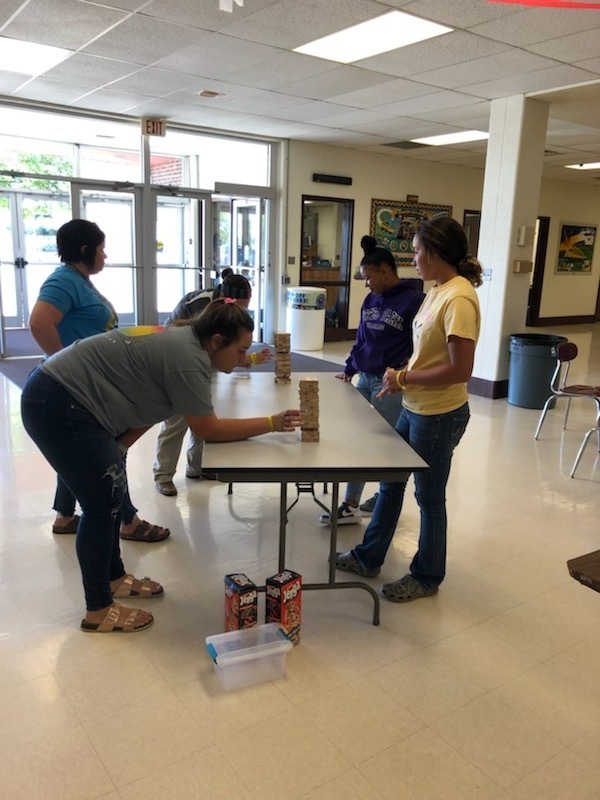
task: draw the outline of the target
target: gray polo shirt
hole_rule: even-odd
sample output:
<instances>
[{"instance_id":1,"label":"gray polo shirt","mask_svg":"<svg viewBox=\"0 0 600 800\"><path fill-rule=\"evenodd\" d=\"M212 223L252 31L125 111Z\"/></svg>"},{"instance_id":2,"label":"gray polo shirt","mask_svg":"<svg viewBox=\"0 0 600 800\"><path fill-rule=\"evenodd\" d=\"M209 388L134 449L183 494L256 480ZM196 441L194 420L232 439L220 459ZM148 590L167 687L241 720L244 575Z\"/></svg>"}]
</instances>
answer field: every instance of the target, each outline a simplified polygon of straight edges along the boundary
<instances>
[{"instance_id":1,"label":"gray polo shirt","mask_svg":"<svg viewBox=\"0 0 600 800\"><path fill-rule=\"evenodd\" d=\"M211 394L211 362L192 327L168 327L162 331L141 335L130 335L127 329L115 330L77 341L47 359L41 369L66 388L80 404L93 414L104 427L116 436L131 428L145 427L177 415L209 415L213 413Z\"/></svg>"}]
</instances>

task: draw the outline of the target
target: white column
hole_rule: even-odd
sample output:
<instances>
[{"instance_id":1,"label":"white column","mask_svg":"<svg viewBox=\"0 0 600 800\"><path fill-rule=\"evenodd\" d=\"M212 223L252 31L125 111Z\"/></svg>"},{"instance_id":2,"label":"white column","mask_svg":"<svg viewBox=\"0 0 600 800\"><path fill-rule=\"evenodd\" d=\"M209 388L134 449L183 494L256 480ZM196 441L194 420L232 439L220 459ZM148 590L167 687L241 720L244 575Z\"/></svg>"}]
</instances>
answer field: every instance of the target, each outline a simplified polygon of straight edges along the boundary
<instances>
[{"instance_id":1,"label":"white column","mask_svg":"<svg viewBox=\"0 0 600 800\"><path fill-rule=\"evenodd\" d=\"M474 377L493 383L508 379L509 335L523 331L525 325L530 279L529 273L513 273L513 261L518 260L531 260L533 256L533 232L537 219L549 105L541 101L515 96L492 101L490 121L490 134L486 160L478 257L485 270L491 270L491 274L478 291L482 313L482 330L475 361ZM521 228L525 228L525 244L519 244Z\"/></svg>"}]
</instances>

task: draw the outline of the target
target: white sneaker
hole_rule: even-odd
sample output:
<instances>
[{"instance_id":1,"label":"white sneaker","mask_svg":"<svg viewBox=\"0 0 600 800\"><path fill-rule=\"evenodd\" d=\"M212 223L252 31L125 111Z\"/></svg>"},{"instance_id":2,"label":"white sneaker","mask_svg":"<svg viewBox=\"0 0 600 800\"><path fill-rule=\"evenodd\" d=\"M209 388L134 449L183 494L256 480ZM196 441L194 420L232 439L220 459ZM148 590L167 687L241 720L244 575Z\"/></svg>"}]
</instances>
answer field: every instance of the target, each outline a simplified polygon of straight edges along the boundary
<instances>
[{"instance_id":1,"label":"white sneaker","mask_svg":"<svg viewBox=\"0 0 600 800\"><path fill-rule=\"evenodd\" d=\"M351 507L344 501L338 508L337 517L337 524L340 525L361 523L362 515L360 508ZM331 523L330 513L320 515L319 520L319 524L330 525Z\"/></svg>"}]
</instances>

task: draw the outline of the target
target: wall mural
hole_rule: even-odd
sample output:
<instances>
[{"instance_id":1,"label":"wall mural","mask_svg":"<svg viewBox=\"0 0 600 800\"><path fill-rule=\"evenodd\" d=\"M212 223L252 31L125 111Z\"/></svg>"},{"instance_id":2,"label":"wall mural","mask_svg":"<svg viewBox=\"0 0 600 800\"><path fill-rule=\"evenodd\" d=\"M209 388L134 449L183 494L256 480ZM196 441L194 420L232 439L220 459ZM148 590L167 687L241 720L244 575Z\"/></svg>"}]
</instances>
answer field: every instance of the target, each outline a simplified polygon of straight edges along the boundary
<instances>
[{"instance_id":1,"label":"wall mural","mask_svg":"<svg viewBox=\"0 0 600 800\"><path fill-rule=\"evenodd\" d=\"M414 254L412 247L412 242L418 223L423 219L428 219L439 216L452 216L452 206L428 204L414 202L372 199L371 204L370 233L376 240L378 245L385 247L393 253L397 266L411 266Z\"/></svg>"}]
</instances>

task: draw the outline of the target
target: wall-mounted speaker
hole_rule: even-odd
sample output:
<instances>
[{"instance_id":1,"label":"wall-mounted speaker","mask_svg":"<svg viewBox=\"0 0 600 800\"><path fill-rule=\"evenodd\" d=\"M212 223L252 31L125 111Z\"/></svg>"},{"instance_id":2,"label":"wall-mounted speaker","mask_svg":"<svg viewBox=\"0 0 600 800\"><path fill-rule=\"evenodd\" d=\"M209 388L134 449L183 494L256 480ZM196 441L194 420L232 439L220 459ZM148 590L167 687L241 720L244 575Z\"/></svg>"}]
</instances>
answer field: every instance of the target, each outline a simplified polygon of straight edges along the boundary
<instances>
[{"instance_id":1,"label":"wall-mounted speaker","mask_svg":"<svg viewBox=\"0 0 600 800\"><path fill-rule=\"evenodd\" d=\"M314 173L312 176L312 180L315 182L335 184L342 185L352 185L352 178L348 177Z\"/></svg>"}]
</instances>

